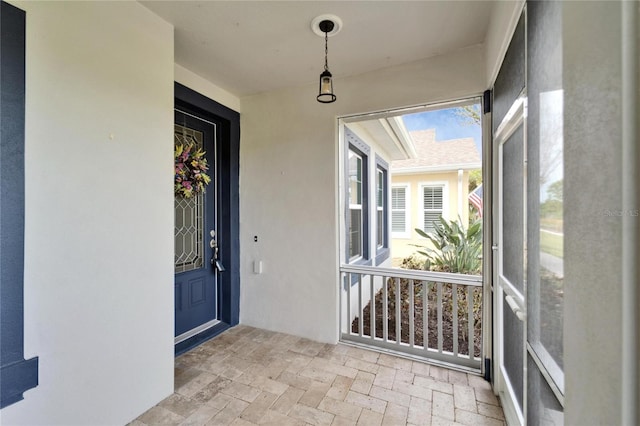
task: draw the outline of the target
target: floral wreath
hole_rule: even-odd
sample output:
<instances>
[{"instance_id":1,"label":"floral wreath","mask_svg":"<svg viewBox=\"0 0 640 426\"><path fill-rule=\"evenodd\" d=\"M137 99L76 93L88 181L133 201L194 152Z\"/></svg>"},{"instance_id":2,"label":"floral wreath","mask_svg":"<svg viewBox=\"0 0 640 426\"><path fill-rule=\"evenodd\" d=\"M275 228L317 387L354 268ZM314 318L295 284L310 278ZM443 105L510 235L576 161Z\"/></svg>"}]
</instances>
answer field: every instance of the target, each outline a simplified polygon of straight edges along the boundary
<instances>
[{"instance_id":1,"label":"floral wreath","mask_svg":"<svg viewBox=\"0 0 640 426\"><path fill-rule=\"evenodd\" d=\"M174 191L176 195L180 195L186 198L190 198L195 195L204 192L205 186L211 182L211 178L206 173L208 170L208 162L204 156L206 152L201 149L196 150L193 144L187 144L185 145L179 144L175 146L174 156L175 162L175 176Z\"/></svg>"}]
</instances>

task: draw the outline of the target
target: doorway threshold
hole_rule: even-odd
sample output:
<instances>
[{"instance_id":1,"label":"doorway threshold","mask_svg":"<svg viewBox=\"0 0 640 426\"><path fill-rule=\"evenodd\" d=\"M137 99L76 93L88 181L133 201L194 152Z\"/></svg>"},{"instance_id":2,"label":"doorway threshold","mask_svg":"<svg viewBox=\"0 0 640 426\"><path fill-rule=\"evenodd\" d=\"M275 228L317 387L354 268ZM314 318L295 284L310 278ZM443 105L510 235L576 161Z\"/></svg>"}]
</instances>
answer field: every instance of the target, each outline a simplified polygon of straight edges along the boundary
<instances>
[{"instance_id":1,"label":"doorway threshold","mask_svg":"<svg viewBox=\"0 0 640 426\"><path fill-rule=\"evenodd\" d=\"M185 352L218 335L231 327L229 324L218 320L213 320L178 336L175 339L174 354L177 356Z\"/></svg>"}]
</instances>

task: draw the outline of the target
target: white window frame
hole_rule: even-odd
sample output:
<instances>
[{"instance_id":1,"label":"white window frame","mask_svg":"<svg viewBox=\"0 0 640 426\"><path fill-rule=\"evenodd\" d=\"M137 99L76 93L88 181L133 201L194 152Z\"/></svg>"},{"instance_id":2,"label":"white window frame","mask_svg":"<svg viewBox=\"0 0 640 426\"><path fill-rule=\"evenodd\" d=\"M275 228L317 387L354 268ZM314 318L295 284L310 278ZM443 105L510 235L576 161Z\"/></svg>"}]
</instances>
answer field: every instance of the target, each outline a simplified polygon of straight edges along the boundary
<instances>
[{"instance_id":1,"label":"white window frame","mask_svg":"<svg viewBox=\"0 0 640 426\"><path fill-rule=\"evenodd\" d=\"M391 231L391 238L398 238L407 239L411 238L411 183L395 183L391 185L391 191L390 208L391 218L389 227ZM405 215L405 228L403 232L393 231L393 211L401 211L398 209L393 209L393 188L405 188L405 207L404 211Z\"/></svg>"},{"instance_id":2,"label":"white window frame","mask_svg":"<svg viewBox=\"0 0 640 426\"><path fill-rule=\"evenodd\" d=\"M441 216L445 219L449 220L453 219L449 217L449 182L445 181L427 181L425 182L420 182L418 186L418 196L419 204L418 208L419 210L420 224L419 228L424 231L425 210L423 209L424 204L424 187L442 187L443 196L442 197L442 202L443 206ZM420 236L419 238L425 239Z\"/></svg>"}]
</instances>

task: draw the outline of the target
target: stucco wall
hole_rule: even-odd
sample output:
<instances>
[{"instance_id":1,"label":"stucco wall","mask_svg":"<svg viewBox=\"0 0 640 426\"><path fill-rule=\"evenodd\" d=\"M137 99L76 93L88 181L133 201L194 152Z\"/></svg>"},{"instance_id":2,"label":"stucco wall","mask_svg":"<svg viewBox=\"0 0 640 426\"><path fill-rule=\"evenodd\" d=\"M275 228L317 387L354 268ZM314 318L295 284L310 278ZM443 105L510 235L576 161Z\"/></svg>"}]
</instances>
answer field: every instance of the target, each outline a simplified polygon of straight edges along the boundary
<instances>
[{"instance_id":1,"label":"stucco wall","mask_svg":"<svg viewBox=\"0 0 640 426\"><path fill-rule=\"evenodd\" d=\"M566 405L565 422L569 424L637 424L638 418L623 417L623 413L636 410L632 390L637 384L637 354L629 363L624 359L633 353L636 336L625 334L635 326L633 315L625 316L624 301L634 297L637 282L638 234L624 227L638 227L637 206L638 181L628 182L638 170L635 135L624 132L630 123L637 123L637 115L629 117L622 112L638 105L640 98L637 89L637 56L624 58L624 44L631 40L624 39L621 2L565 2L563 6L563 83L565 98L564 131L565 205L565 286L564 341ZM638 24L638 13L632 13L628 18Z\"/></svg>"},{"instance_id":2,"label":"stucco wall","mask_svg":"<svg viewBox=\"0 0 640 426\"><path fill-rule=\"evenodd\" d=\"M241 323L298 335L325 342L336 342L338 337L338 248L343 236L338 234L339 154L337 117L354 114L445 100L479 94L485 89L484 57L482 47L474 47L421 61L348 78L336 79L334 85L338 100L335 104L323 105L315 101L317 84L242 98L241 171L241 283ZM252 265L255 260L263 260L264 270L263 274L254 274Z\"/></svg>"},{"instance_id":3,"label":"stucco wall","mask_svg":"<svg viewBox=\"0 0 640 426\"><path fill-rule=\"evenodd\" d=\"M25 399L0 411L2 424L51 425L125 424L173 391L173 195L172 190L173 28L136 2L11 2L27 13L26 89L25 340L25 357L39 356L39 386L25 393Z\"/></svg>"}]
</instances>

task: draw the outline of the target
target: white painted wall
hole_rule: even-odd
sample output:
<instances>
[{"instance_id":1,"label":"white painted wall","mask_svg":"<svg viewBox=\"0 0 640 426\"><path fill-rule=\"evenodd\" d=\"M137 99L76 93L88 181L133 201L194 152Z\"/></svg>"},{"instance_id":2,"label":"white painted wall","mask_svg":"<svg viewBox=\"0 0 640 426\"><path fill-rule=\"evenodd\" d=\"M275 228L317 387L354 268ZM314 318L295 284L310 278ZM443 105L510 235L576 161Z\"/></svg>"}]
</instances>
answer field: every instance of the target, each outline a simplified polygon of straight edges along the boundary
<instances>
[{"instance_id":1,"label":"white painted wall","mask_svg":"<svg viewBox=\"0 0 640 426\"><path fill-rule=\"evenodd\" d=\"M0 411L2 424L78 425L125 424L173 391L173 194L172 190L173 54L173 28L136 2L11 2L27 12L26 114L25 357L39 356L39 386L25 393L25 399Z\"/></svg>"},{"instance_id":2,"label":"white painted wall","mask_svg":"<svg viewBox=\"0 0 640 426\"><path fill-rule=\"evenodd\" d=\"M174 69L174 75L175 81L211 99L235 111L240 112L240 99L236 96L203 78L178 64L175 64Z\"/></svg>"},{"instance_id":3,"label":"white painted wall","mask_svg":"<svg viewBox=\"0 0 640 426\"><path fill-rule=\"evenodd\" d=\"M338 161L339 157L337 117L477 95L485 89L485 62L482 47L477 46L421 61L334 81L338 101L326 106L315 101L317 85L289 89L242 98L240 219L241 223L241 323L293 334L324 342L336 342L338 337L338 247L343 235L338 235ZM253 260L262 260L265 266L263 274L253 274ZM258 243L253 242L253 236L258 236Z\"/></svg>"}]
</instances>

